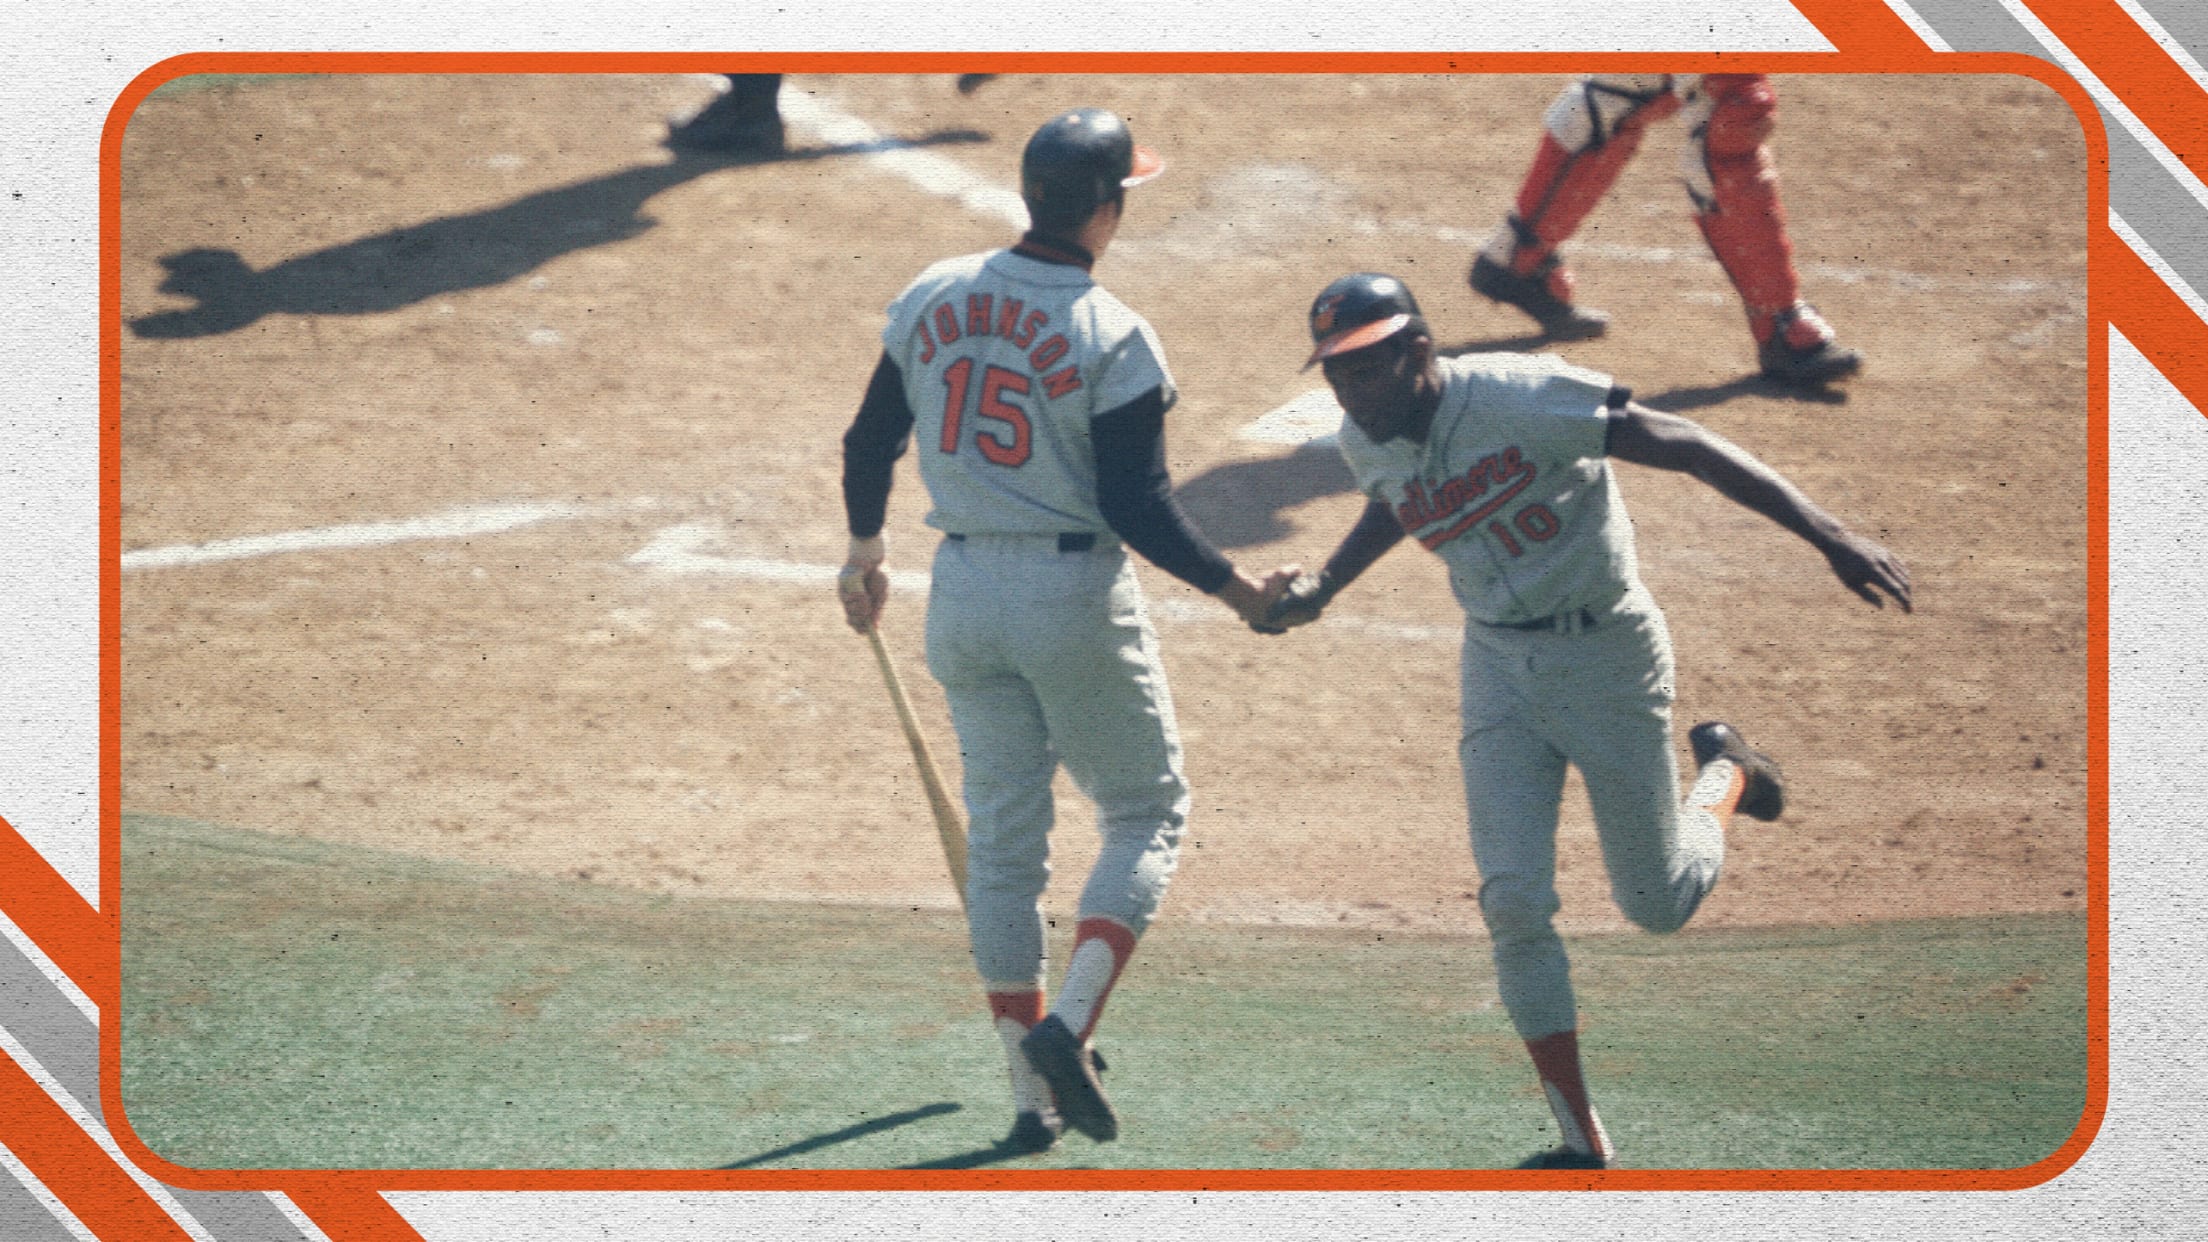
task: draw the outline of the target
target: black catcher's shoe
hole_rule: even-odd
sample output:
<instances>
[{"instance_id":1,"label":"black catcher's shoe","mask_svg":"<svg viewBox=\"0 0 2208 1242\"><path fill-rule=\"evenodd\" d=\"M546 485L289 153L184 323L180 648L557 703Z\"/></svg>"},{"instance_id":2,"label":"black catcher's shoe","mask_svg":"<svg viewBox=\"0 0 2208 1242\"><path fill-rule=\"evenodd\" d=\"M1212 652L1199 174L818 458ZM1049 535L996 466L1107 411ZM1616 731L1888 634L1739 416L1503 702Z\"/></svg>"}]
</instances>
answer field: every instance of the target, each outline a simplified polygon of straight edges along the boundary
<instances>
[{"instance_id":1,"label":"black catcher's shoe","mask_svg":"<svg viewBox=\"0 0 2208 1242\"><path fill-rule=\"evenodd\" d=\"M1809 305L1799 303L1776 316L1771 334L1758 347L1760 370L1765 377L1788 383L1807 386L1821 386L1857 373L1865 361L1859 351L1839 345L1832 328Z\"/></svg>"},{"instance_id":2,"label":"black catcher's shoe","mask_svg":"<svg viewBox=\"0 0 2208 1242\"><path fill-rule=\"evenodd\" d=\"M1595 338L1605 334L1609 317L1602 312L1582 308L1557 296L1549 287L1550 276L1560 264L1560 257L1553 253L1530 274L1521 275L1482 252L1476 256L1468 278L1471 288L1491 300L1517 308L1533 318L1549 338L1567 341Z\"/></svg>"},{"instance_id":3,"label":"black catcher's shoe","mask_svg":"<svg viewBox=\"0 0 2208 1242\"><path fill-rule=\"evenodd\" d=\"M750 101L740 101L732 94L723 94L692 117L670 126L662 144L673 150L708 153L736 159L774 159L786 153L785 126L777 112L762 112Z\"/></svg>"}]
</instances>

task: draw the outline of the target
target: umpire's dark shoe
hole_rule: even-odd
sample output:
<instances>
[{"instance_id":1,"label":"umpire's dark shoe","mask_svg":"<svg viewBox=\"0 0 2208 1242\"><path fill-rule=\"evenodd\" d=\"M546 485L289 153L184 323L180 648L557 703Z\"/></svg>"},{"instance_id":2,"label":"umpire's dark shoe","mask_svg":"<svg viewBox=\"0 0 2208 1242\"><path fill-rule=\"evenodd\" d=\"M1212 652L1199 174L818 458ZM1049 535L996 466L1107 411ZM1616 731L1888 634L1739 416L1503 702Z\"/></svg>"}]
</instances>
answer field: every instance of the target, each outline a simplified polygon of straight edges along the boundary
<instances>
[{"instance_id":1,"label":"umpire's dark shoe","mask_svg":"<svg viewBox=\"0 0 2208 1242\"><path fill-rule=\"evenodd\" d=\"M1034 1026L1022 1040L1021 1049L1031 1066L1048 1082L1064 1124L1101 1143L1117 1137L1117 1118L1102 1089L1098 1071L1102 1064L1057 1014L1051 1014Z\"/></svg>"},{"instance_id":2,"label":"umpire's dark shoe","mask_svg":"<svg viewBox=\"0 0 2208 1242\"><path fill-rule=\"evenodd\" d=\"M1556 296L1547 283L1561 260L1553 253L1530 274L1520 275L1483 252L1476 256L1468 277L1471 288L1491 300L1513 306L1535 319L1547 337L1559 340L1577 340L1598 337L1606 333L1608 317L1601 312L1582 308Z\"/></svg>"},{"instance_id":3,"label":"umpire's dark shoe","mask_svg":"<svg viewBox=\"0 0 2208 1242\"><path fill-rule=\"evenodd\" d=\"M1564 1146L1560 1146L1536 1154L1519 1163L1517 1169L1586 1170L1606 1169L1614 1166L1599 1155L1580 1151Z\"/></svg>"},{"instance_id":4,"label":"umpire's dark shoe","mask_svg":"<svg viewBox=\"0 0 2208 1242\"><path fill-rule=\"evenodd\" d=\"M1051 1150L1057 1143L1064 1127L1062 1120L1054 1113L1032 1110L1017 1112L1012 1129L1000 1143L1000 1148L1022 1155L1037 1154Z\"/></svg>"},{"instance_id":5,"label":"umpire's dark shoe","mask_svg":"<svg viewBox=\"0 0 2208 1242\"><path fill-rule=\"evenodd\" d=\"M1785 786L1781 769L1770 757L1751 748L1737 731L1726 723L1712 721L1696 725L1689 732L1690 747L1698 766L1705 766L1718 757L1730 759L1740 767L1745 779L1745 786L1738 803L1741 812L1761 821L1775 821L1784 810Z\"/></svg>"},{"instance_id":6,"label":"umpire's dark shoe","mask_svg":"<svg viewBox=\"0 0 2208 1242\"><path fill-rule=\"evenodd\" d=\"M1776 316L1771 334L1758 346L1759 363L1763 376L1783 382L1807 386L1819 386L1850 376L1862 369L1863 357L1859 351L1838 345L1831 327L1809 306L1799 303Z\"/></svg>"},{"instance_id":7,"label":"umpire's dark shoe","mask_svg":"<svg viewBox=\"0 0 2208 1242\"><path fill-rule=\"evenodd\" d=\"M662 143L671 150L704 152L736 159L771 159L786 154L786 129L778 113L764 114L737 104L730 95L719 97L694 116L670 127Z\"/></svg>"}]
</instances>

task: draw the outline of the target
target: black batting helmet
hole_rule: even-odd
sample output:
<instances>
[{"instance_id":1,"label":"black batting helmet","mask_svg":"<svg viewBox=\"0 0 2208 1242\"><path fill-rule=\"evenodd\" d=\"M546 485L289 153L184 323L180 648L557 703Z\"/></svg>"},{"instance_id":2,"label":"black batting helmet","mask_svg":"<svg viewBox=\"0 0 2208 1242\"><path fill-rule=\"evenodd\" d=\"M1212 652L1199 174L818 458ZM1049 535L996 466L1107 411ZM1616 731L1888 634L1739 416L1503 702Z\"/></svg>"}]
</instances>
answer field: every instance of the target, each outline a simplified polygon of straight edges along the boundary
<instances>
[{"instance_id":1,"label":"black batting helmet","mask_svg":"<svg viewBox=\"0 0 2208 1242\"><path fill-rule=\"evenodd\" d=\"M1103 203L1115 200L1122 189L1141 184L1163 171L1163 161L1155 152L1135 144L1124 121L1105 109L1083 108L1066 112L1045 123L1032 135L1024 150L1021 167L1022 195L1036 226L1065 227L1081 224Z\"/></svg>"},{"instance_id":2,"label":"black batting helmet","mask_svg":"<svg viewBox=\"0 0 2208 1242\"><path fill-rule=\"evenodd\" d=\"M1381 273L1361 272L1339 278L1322 290L1311 306L1308 321L1315 348L1304 365L1306 369L1324 359L1373 345L1413 325L1423 332L1426 327L1419 308L1408 287L1397 278Z\"/></svg>"}]
</instances>

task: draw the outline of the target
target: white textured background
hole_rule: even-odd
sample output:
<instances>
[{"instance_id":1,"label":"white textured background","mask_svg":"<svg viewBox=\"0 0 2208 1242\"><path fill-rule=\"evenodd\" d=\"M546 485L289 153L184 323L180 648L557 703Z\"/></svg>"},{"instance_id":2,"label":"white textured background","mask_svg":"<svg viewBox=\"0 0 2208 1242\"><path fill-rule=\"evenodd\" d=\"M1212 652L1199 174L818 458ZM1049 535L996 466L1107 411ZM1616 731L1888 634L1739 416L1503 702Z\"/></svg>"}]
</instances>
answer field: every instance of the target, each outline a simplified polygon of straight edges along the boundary
<instances>
[{"instance_id":1,"label":"white textured background","mask_svg":"<svg viewBox=\"0 0 2208 1242\"><path fill-rule=\"evenodd\" d=\"M109 106L132 77L167 56L197 51L904 49L987 50L1825 50L1823 38L1786 3L1592 0L1511 5L1364 0L1359 4L1014 3L962 8L817 3L656 5L648 16L570 0L515 7L416 0L374 6L20 1L5 8L9 37L0 43L0 274L0 379L0 588L9 604L0 638L0 812L88 896L96 893L97 143ZM2200 767L2208 664L2198 649L2208 605L2208 423L2119 337L2112 340L2113 569L2112 1066L2109 1120L2079 1165L2042 1188L1997 1194L814 1194L394 1194L389 1197L430 1242L764 1238L1024 1239L1249 1238L1580 1238L2025 1239L2198 1237L2208 1211L2202 1143L2204 955L2202 834L2208 782Z\"/></svg>"}]
</instances>

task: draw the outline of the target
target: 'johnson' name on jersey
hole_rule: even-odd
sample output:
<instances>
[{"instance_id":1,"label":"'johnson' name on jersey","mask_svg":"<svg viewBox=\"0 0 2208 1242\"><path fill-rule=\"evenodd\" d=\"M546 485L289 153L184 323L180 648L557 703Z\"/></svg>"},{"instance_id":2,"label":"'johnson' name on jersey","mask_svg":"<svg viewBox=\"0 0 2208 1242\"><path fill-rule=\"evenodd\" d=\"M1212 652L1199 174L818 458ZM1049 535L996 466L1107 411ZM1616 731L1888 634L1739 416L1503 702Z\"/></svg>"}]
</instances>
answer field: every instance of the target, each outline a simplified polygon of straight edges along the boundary
<instances>
[{"instance_id":1,"label":"'johnson' name on jersey","mask_svg":"<svg viewBox=\"0 0 2208 1242\"><path fill-rule=\"evenodd\" d=\"M1056 399L1078 389L1082 385L1078 365L1068 365L1054 372L1045 373L1069 354L1071 346L1064 334L1054 333L1036 344L1036 337L1051 323L1046 311L1027 308L1021 299L1006 297L999 307L992 293L977 292L966 295L963 318L954 300L939 302L921 316L916 329L922 345L917 360L924 365L935 359L939 339L946 347L968 337L996 336L1027 353L1027 364L1041 380L1045 395Z\"/></svg>"}]
</instances>

